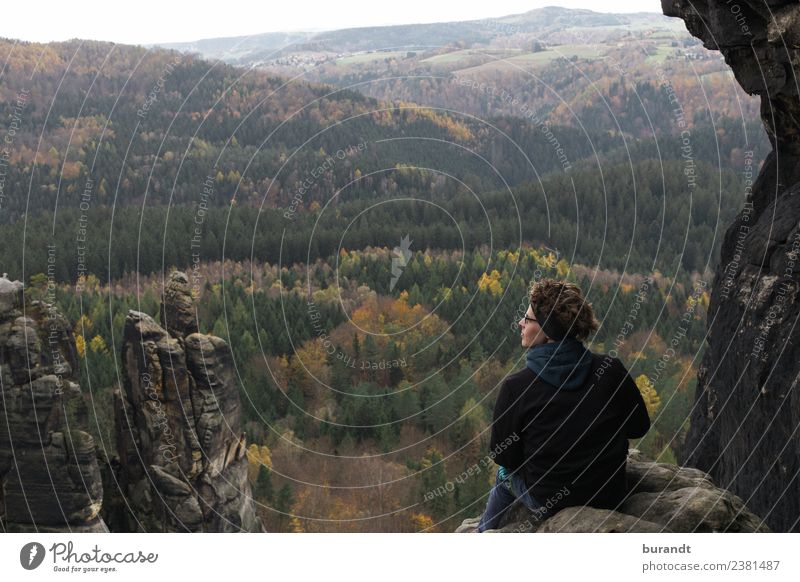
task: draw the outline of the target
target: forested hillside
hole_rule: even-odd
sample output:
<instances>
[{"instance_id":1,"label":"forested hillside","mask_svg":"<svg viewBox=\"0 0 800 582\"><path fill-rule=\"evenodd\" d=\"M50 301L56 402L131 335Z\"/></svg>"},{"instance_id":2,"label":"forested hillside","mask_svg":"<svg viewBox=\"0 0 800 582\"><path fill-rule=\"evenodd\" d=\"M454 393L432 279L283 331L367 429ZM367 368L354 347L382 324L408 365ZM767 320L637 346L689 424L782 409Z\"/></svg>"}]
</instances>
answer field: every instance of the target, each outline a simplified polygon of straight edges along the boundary
<instances>
[{"instance_id":1,"label":"forested hillside","mask_svg":"<svg viewBox=\"0 0 800 582\"><path fill-rule=\"evenodd\" d=\"M227 262L207 264L196 276L205 283L197 291L199 329L227 339L232 346L244 409L245 426L251 446L251 479L269 531L446 531L479 509L494 474L484 462L493 404L503 376L524 366L516 322L524 311L529 278L566 276L582 284L603 322L589 345L596 352L615 350L631 367L631 373L645 396L655 427L636 447L661 460L672 463L685 435L698 351L702 348L709 283L699 277L674 279L655 272L651 278L607 272L567 262L546 249L528 248L515 252L483 249L472 252L413 252L390 290L393 253L385 249L347 251L312 264L280 268L273 264ZM129 308L156 314L161 282L158 277L129 278L105 287L92 275L79 289L61 284L54 292L57 302L72 322L81 364L81 383L96 414L95 437L108 450L116 449L110 395L117 382L119 333ZM32 279L28 298L48 297L48 279L43 274Z\"/></svg>"},{"instance_id":2,"label":"forested hillside","mask_svg":"<svg viewBox=\"0 0 800 582\"><path fill-rule=\"evenodd\" d=\"M605 267L645 269L653 262L667 272L678 266L699 272L714 263L720 237L714 234L740 205L763 154L763 133L749 117L725 117L731 112L726 100L717 98L702 112L676 108L675 97L691 87L684 77L662 86L620 80L604 87L608 96L587 94L585 112L563 116L557 106L545 117L510 114L487 118L405 102L381 103L352 91L280 79L175 53L81 41L43 45L5 42L1 45L8 61L2 84L4 114L14 121L5 154L0 222L11 226L15 243L0 251L7 269L20 269L23 244L30 272L44 271L47 242L56 241L60 253L55 275L63 282L90 271L105 281L132 270L150 273L164 264L186 268L198 250L203 261L227 257L277 261L285 227L284 261L294 262L337 252L337 247L390 246L412 228L418 246L445 249L481 244L514 245L523 241L546 244L589 264L599 259ZM564 95L585 82L583 71L555 65ZM371 212L339 241L339 220L351 220L368 205ZM609 228L608 217L624 215L635 219ZM432 93L455 103L457 95L437 90ZM380 208L369 205L389 200L402 201ZM542 86L523 92L533 99Z\"/></svg>"}]
</instances>

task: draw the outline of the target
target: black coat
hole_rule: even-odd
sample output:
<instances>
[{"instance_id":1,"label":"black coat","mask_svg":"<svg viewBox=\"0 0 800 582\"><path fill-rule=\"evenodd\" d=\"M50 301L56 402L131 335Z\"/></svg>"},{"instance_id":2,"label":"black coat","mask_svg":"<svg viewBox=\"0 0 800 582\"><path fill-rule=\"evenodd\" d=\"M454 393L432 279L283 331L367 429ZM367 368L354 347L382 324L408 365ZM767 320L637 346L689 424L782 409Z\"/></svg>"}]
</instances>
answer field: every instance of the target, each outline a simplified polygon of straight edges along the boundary
<instances>
[{"instance_id":1,"label":"black coat","mask_svg":"<svg viewBox=\"0 0 800 582\"><path fill-rule=\"evenodd\" d=\"M592 370L583 386L571 389L559 388L545 382L527 367L507 377L502 386L496 403L491 434L490 455L510 472L521 471L533 497L543 506L549 500L554 509L578 504L614 510L626 494L625 469L629 438L641 438L649 430L650 421L643 398L624 365L616 358L592 354Z\"/></svg>"}]
</instances>

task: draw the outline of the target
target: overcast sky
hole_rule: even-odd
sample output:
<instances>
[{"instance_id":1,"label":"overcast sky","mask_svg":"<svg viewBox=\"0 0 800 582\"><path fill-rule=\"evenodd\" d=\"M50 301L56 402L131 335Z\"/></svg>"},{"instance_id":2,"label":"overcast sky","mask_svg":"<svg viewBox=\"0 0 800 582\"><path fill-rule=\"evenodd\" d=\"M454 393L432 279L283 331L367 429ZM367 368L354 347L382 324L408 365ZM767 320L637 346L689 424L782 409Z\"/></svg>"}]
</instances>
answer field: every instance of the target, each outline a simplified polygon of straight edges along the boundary
<instances>
[{"instance_id":1,"label":"overcast sky","mask_svg":"<svg viewBox=\"0 0 800 582\"><path fill-rule=\"evenodd\" d=\"M4 3L0 20L0 37L42 42L77 38L133 44L142 44L187 41L216 37L241 36L273 31L319 30L366 26L468 20L496 17L525 12L539 7L556 5L572 8L584 8L606 12L661 12L660 0L610 0L600 3L595 0L467 0L456 1L414 0L383 1L379 0L220 0L214 1L138 0L124 3L107 0L35 0L30 4L20 1Z\"/></svg>"}]
</instances>

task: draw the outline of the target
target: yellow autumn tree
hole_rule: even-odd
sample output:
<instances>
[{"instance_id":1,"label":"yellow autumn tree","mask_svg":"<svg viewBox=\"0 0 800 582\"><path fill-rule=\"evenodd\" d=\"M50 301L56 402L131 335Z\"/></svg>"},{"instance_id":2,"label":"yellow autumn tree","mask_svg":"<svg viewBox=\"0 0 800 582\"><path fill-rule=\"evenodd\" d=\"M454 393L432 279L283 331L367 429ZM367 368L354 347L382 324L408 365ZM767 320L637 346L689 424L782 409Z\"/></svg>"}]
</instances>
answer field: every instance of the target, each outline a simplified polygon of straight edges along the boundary
<instances>
[{"instance_id":1,"label":"yellow autumn tree","mask_svg":"<svg viewBox=\"0 0 800 582\"><path fill-rule=\"evenodd\" d=\"M86 343L83 335L75 335L75 342L78 355L81 359L85 357L86 349Z\"/></svg>"},{"instance_id":2,"label":"yellow autumn tree","mask_svg":"<svg viewBox=\"0 0 800 582\"><path fill-rule=\"evenodd\" d=\"M86 314L82 314L75 324L73 328L73 333L76 335L81 335L86 333L93 328L93 321Z\"/></svg>"},{"instance_id":3,"label":"yellow autumn tree","mask_svg":"<svg viewBox=\"0 0 800 582\"><path fill-rule=\"evenodd\" d=\"M434 523L432 518L426 514L420 513L413 513L410 519L415 530L419 532L428 531L432 528Z\"/></svg>"},{"instance_id":4,"label":"yellow autumn tree","mask_svg":"<svg viewBox=\"0 0 800 582\"><path fill-rule=\"evenodd\" d=\"M103 338L99 335L95 335L91 340L89 344L90 349L94 354L99 352L104 354L108 353L107 346Z\"/></svg>"},{"instance_id":5,"label":"yellow autumn tree","mask_svg":"<svg viewBox=\"0 0 800 582\"><path fill-rule=\"evenodd\" d=\"M325 344L317 338L304 342L295 352L294 356L290 357L289 366L290 376L303 391L307 398L312 395L315 381L326 386L330 381L330 370L326 363L327 352Z\"/></svg>"},{"instance_id":6,"label":"yellow autumn tree","mask_svg":"<svg viewBox=\"0 0 800 582\"><path fill-rule=\"evenodd\" d=\"M657 411L661 404L661 400L652 382L647 375L641 374L636 378L635 382L644 400L648 413L652 417Z\"/></svg>"},{"instance_id":7,"label":"yellow autumn tree","mask_svg":"<svg viewBox=\"0 0 800 582\"><path fill-rule=\"evenodd\" d=\"M569 270L569 264L562 259L560 261L555 254L551 252L542 250L541 252L536 249L530 249L528 254L529 258L533 260L538 268L545 269L557 269L562 273L558 276L565 277Z\"/></svg>"},{"instance_id":8,"label":"yellow autumn tree","mask_svg":"<svg viewBox=\"0 0 800 582\"><path fill-rule=\"evenodd\" d=\"M262 465L266 466L270 469L272 469L271 451L265 444L260 446L252 442L246 451L248 462L248 477L250 482L253 483L256 481L258 474Z\"/></svg>"},{"instance_id":9,"label":"yellow autumn tree","mask_svg":"<svg viewBox=\"0 0 800 582\"><path fill-rule=\"evenodd\" d=\"M484 292L488 291L491 295L496 296L503 292L502 285L500 281L500 273L496 270L492 270L491 274L483 273L478 283L478 287L479 291Z\"/></svg>"},{"instance_id":10,"label":"yellow autumn tree","mask_svg":"<svg viewBox=\"0 0 800 582\"><path fill-rule=\"evenodd\" d=\"M569 274L570 268L569 264L565 260L561 259L556 264L557 277L563 279Z\"/></svg>"},{"instance_id":11,"label":"yellow autumn tree","mask_svg":"<svg viewBox=\"0 0 800 582\"><path fill-rule=\"evenodd\" d=\"M311 492L306 489L302 489L297 495L297 499L288 512L290 515L284 517L289 517L289 533L303 533L305 529L302 522L300 520L299 515L308 515L308 510L302 508L307 505Z\"/></svg>"}]
</instances>

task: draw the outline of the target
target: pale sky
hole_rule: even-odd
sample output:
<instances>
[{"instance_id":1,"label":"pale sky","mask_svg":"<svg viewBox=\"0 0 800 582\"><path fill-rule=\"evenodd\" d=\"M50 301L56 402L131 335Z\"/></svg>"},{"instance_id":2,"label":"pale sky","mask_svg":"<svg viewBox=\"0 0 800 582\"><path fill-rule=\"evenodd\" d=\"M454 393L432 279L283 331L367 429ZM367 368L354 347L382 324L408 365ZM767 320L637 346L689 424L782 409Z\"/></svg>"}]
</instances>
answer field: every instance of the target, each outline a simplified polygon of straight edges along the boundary
<instances>
[{"instance_id":1,"label":"pale sky","mask_svg":"<svg viewBox=\"0 0 800 582\"><path fill-rule=\"evenodd\" d=\"M469 20L498 17L525 12L545 6L559 6L607 12L661 12L660 0L610 0L600 3L595 0L466 0L459 1L413 0L382 1L378 0L238 0L194 1L138 0L127 2L115 2L111 0L35 0L29 4L20 1L4 3L0 20L0 37L42 42L75 38L110 41L128 44L143 44L192 41L207 38L250 35L264 32L333 29L368 26Z\"/></svg>"}]
</instances>

